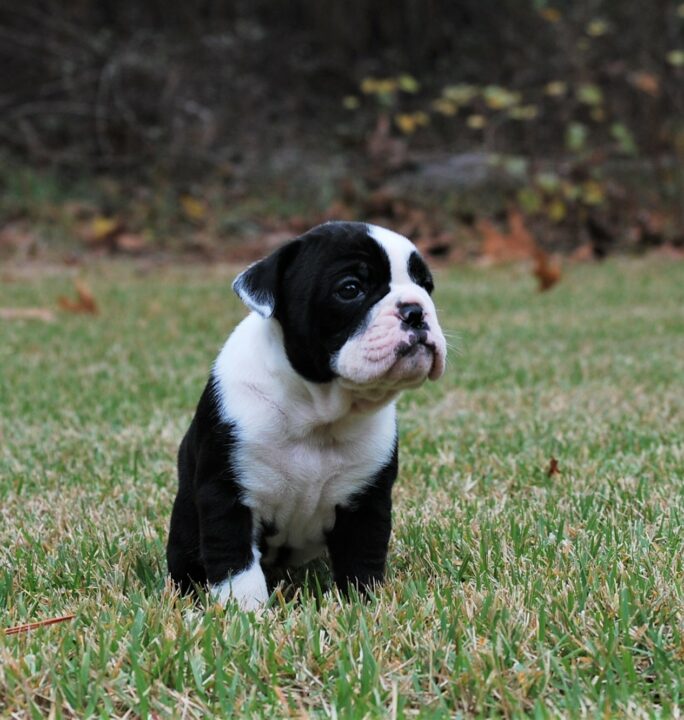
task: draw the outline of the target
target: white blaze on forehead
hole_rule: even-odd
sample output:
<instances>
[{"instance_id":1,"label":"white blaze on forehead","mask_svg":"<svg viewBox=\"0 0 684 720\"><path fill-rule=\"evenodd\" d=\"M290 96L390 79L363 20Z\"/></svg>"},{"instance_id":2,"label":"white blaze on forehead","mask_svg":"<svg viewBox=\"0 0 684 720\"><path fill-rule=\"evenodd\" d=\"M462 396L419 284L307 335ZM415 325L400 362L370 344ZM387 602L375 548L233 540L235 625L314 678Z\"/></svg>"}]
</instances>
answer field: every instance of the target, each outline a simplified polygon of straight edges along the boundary
<instances>
[{"instance_id":1,"label":"white blaze on forehead","mask_svg":"<svg viewBox=\"0 0 684 720\"><path fill-rule=\"evenodd\" d=\"M368 224L367 227L369 235L378 242L385 251L390 261L391 281L392 285L404 284L413 282L410 277L408 271L408 263L410 255L417 250L413 243L406 237L390 230L374 225Z\"/></svg>"}]
</instances>

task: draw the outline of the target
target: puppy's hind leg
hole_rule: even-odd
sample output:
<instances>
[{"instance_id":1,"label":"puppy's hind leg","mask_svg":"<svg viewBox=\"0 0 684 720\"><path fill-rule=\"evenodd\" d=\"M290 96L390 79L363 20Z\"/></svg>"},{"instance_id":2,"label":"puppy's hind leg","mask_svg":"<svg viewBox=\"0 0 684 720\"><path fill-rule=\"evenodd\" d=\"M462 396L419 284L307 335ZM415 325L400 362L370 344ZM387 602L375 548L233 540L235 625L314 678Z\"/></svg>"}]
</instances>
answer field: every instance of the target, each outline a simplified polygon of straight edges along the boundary
<instances>
[{"instance_id":1,"label":"puppy's hind leg","mask_svg":"<svg viewBox=\"0 0 684 720\"><path fill-rule=\"evenodd\" d=\"M203 442L199 453L196 480L196 503L199 521L200 554L210 591L220 602L225 603L231 598L235 598L243 609L253 609L265 603L269 597L265 578L260 565L260 553L254 545L252 512L241 500L239 487L232 472L230 461L225 454L225 443L220 438L210 437Z\"/></svg>"},{"instance_id":2,"label":"puppy's hind leg","mask_svg":"<svg viewBox=\"0 0 684 720\"><path fill-rule=\"evenodd\" d=\"M185 499L179 493L174 504L166 553L168 570L171 577L180 590L182 594L189 594L194 592L196 587L204 585L207 579L205 570L200 558L200 544L198 518L191 499Z\"/></svg>"}]
</instances>

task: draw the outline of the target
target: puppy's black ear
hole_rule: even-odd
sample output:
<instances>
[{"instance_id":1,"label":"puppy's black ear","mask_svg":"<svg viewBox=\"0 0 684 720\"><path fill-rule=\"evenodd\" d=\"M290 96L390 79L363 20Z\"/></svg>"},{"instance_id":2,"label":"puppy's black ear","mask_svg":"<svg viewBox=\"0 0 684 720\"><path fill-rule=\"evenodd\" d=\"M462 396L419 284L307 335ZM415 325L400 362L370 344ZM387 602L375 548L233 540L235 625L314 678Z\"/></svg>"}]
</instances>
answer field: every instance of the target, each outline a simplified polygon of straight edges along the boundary
<instances>
[{"instance_id":1,"label":"puppy's black ear","mask_svg":"<svg viewBox=\"0 0 684 720\"><path fill-rule=\"evenodd\" d=\"M298 253L300 242L296 240L285 245L265 258L251 265L236 277L232 285L233 289L247 307L256 312L265 319L274 316L280 291L281 279L285 269Z\"/></svg>"}]
</instances>

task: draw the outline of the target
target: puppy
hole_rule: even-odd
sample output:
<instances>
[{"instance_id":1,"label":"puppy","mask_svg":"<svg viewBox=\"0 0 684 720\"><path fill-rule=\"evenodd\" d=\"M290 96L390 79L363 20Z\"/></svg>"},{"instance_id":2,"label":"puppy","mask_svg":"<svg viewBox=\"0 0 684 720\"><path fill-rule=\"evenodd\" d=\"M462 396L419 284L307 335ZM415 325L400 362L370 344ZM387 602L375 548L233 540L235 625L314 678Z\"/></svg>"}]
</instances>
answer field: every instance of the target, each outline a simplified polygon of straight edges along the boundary
<instances>
[{"instance_id":1,"label":"puppy","mask_svg":"<svg viewBox=\"0 0 684 720\"><path fill-rule=\"evenodd\" d=\"M391 527L391 492L398 470L397 428L394 401L400 391L440 377L445 367L446 346L431 297L433 281L430 271L409 239L378 226L348 222L331 222L316 227L243 271L232 284L236 293L252 312L234 329L217 358L178 456L179 486L172 513L167 552L169 574L184 592L204 583L222 604L234 597L243 609L255 609L270 597L262 567L300 565L328 551L336 586L346 592L352 583L362 592L383 579Z\"/></svg>"}]
</instances>

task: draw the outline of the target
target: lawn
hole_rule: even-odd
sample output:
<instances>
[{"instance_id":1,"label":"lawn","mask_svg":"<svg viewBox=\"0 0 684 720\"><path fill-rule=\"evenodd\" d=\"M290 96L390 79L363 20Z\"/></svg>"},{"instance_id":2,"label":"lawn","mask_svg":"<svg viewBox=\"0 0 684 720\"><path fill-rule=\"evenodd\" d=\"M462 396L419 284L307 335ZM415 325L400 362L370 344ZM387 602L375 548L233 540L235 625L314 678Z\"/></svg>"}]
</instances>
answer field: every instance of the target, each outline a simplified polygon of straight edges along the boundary
<instances>
[{"instance_id":1,"label":"lawn","mask_svg":"<svg viewBox=\"0 0 684 720\"><path fill-rule=\"evenodd\" d=\"M387 583L370 602L345 601L325 589L330 579L323 565L274 594L271 608L258 616L212 606L200 612L174 597L165 579L164 542L175 486L175 453L221 341L244 312L230 291L231 268L90 267L81 271L101 306L99 315L58 314L54 322L0 319L0 628L74 613L76 618L29 632L0 636L0 717L289 717L587 716L675 714L684 704L684 265L650 258L573 266L553 291L539 295L526 268L459 268L439 273L436 302L453 348L445 377L400 399L401 467L395 494L395 523ZM0 306L56 306L56 296L72 292L72 269L5 270L0 286Z\"/></svg>"}]
</instances>

